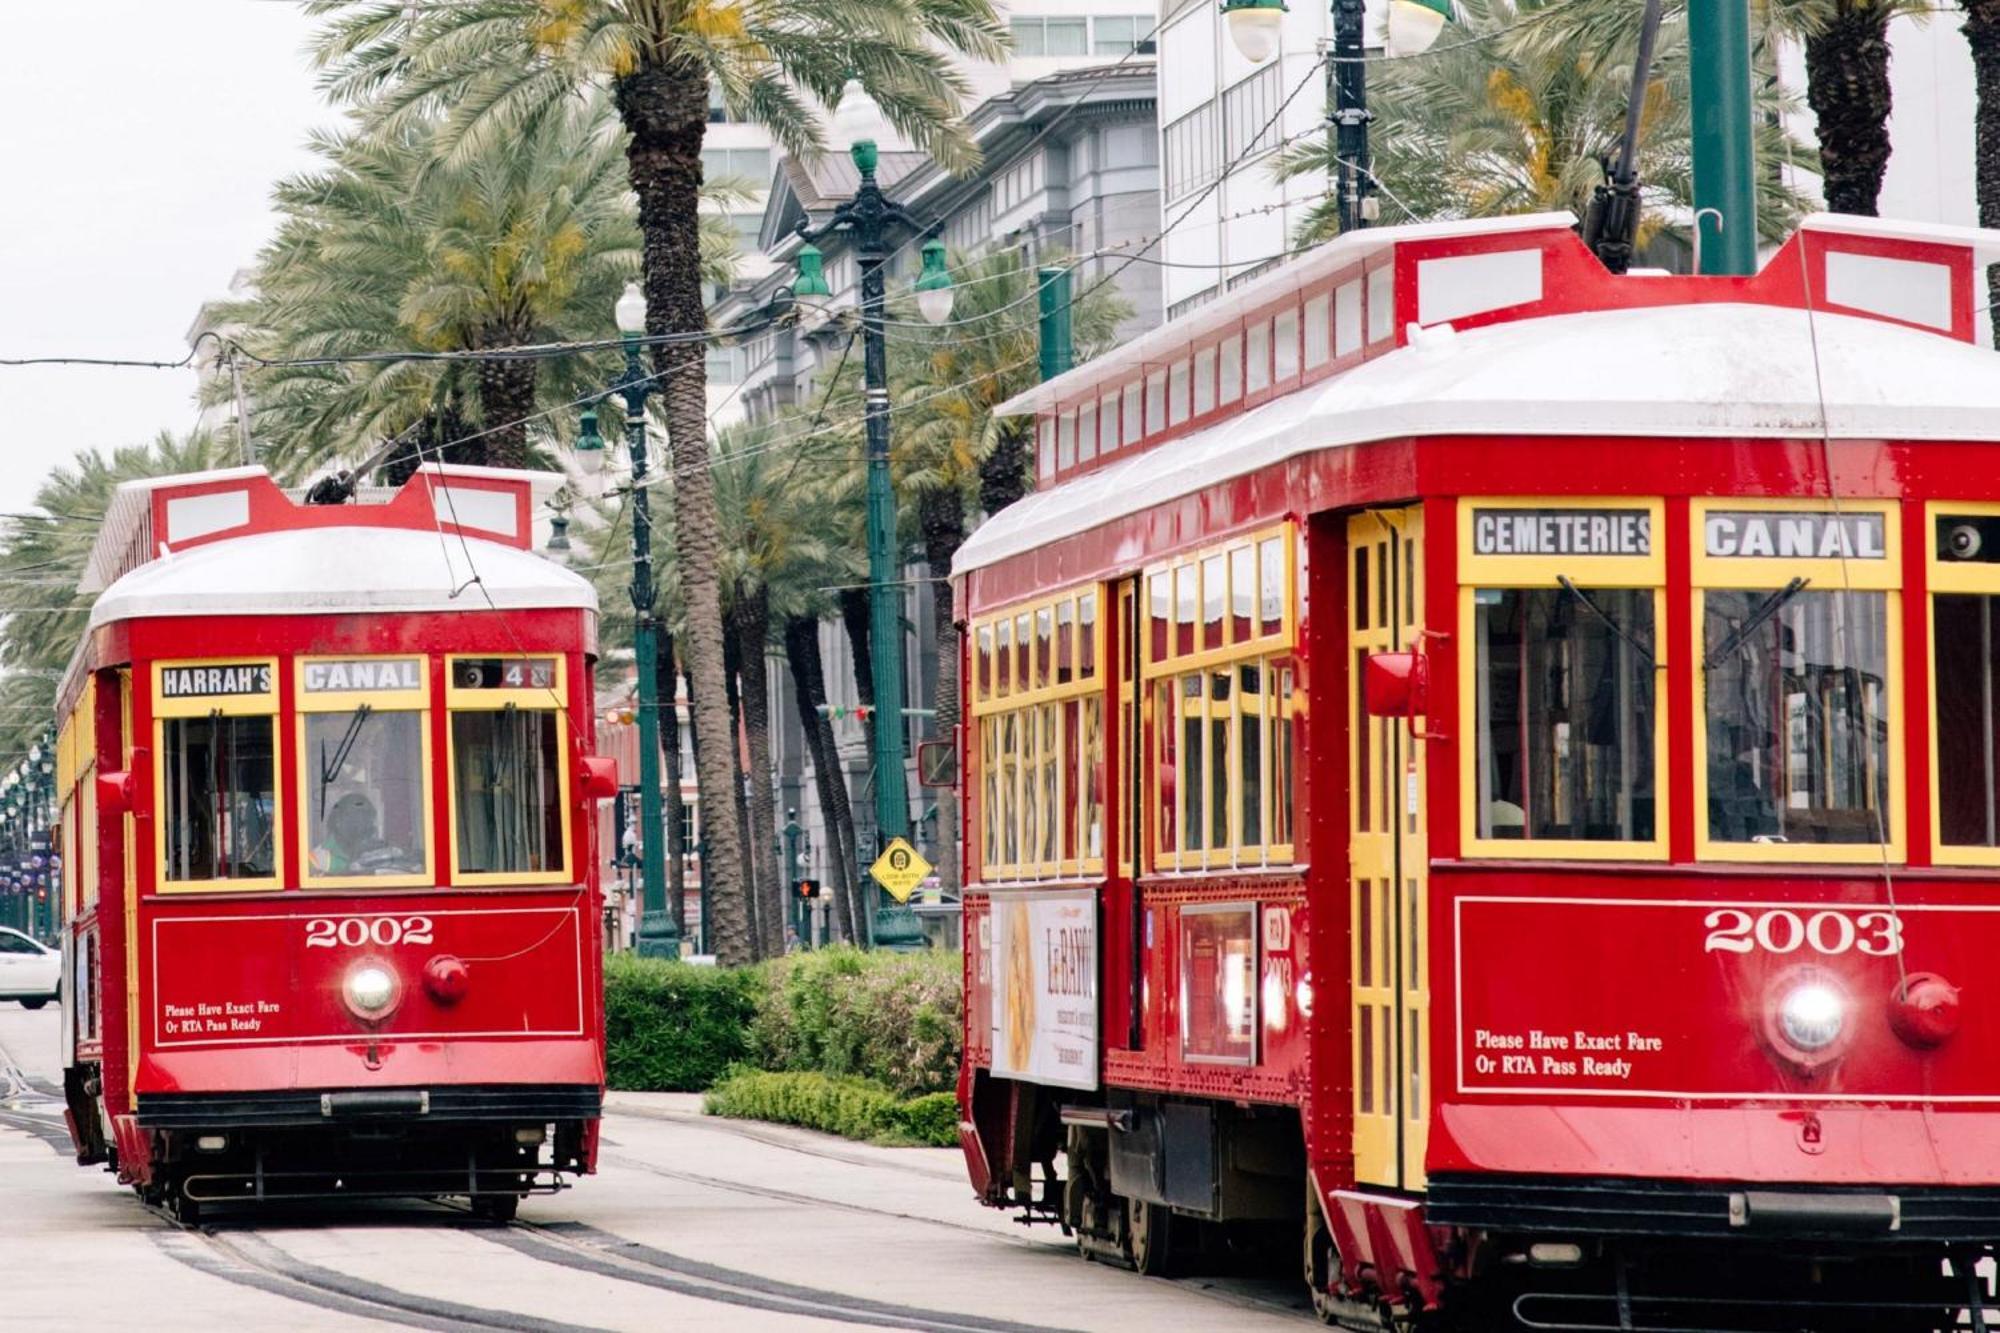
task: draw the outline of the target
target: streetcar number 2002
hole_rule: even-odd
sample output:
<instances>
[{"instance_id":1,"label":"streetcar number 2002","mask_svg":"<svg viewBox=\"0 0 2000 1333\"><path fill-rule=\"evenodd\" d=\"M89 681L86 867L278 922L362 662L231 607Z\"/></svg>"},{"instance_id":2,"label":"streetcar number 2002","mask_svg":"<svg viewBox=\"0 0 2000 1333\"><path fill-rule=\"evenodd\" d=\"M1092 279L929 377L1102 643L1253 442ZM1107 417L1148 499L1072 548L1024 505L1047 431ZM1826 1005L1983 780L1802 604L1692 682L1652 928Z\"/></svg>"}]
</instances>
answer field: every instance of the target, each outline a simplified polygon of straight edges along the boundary
<instances>
[{"instance_id":1,"label":"streetcar number 2002","mask_svg":"<svg viewBox=\"0 0 2000 1333\"><path fill-rule=\"evenodd\" d=\"M1806 914L1786 909L1774 909L1755 914L1741 909L1725 908L1708 912L1703 923L1709 929L1704 950L1747 954L1755 950L1787 955L1805 946L1820 954L1837 955L1856 950L1864 954L1882 956L1898 954L1903 948L1900 920L1889 911L1869 911L1856 914L1838 910L1822 910Z\"/></svg>"},{"instance_id":2,"label":"streetcar number 2002","mask_svg":"<svg viewBox=\"0 0 2000 1333\"><path fill-rule=\"evenodd\" d=\"M432 919L426 916L394 917L390 916L354 917L309 919L306 923L306 947L332 948L337 946L358 947L366 945L389 947L399 944L430 944L434 942Z\"/></svg>"}]
</instances>

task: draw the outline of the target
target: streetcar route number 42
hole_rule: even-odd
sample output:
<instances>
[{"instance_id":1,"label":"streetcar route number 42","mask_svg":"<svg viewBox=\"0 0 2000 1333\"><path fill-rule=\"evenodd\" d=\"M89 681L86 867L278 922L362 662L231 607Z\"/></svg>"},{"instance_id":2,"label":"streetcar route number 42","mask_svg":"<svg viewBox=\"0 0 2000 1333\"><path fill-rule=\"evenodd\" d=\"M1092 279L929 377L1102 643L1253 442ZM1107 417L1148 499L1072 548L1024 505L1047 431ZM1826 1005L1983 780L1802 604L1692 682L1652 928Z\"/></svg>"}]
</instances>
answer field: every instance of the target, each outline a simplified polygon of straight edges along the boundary
<instances>
[{"instance_id":1,"label":"streetcar route number 42","mask_svg":"<svg viewBox=\"0 0 2000 1333\"><path fill-rule=\"evenodd\" d=\"M430 944L434 943L432 919L426 916L392 917L312 918L306 922L306 947L332 948L337 946L358 947L371 944L382 947L404 944Z\"/></svg>"},{"instance_id":2,"label":"streetcar route number 42","mask_svg":"<svg viewBox=\"0 0 2000 1333\"><path fill-rule=\"evenodd\" d=\"M1790 954L1804 946L1824 955L1839 955L1855 949L1866 955L1885 956L1899 954L1903 947L1900 920L1888 911L1868 911L1857 915L1837 910L1821 910L1806 916L1788 909L1775 909L1756 914L1732 907L1709 911L1703 922L1709 929L1704 950L1746 954L1758 949L1775 954Z\"/></svg>"}]
</instances>

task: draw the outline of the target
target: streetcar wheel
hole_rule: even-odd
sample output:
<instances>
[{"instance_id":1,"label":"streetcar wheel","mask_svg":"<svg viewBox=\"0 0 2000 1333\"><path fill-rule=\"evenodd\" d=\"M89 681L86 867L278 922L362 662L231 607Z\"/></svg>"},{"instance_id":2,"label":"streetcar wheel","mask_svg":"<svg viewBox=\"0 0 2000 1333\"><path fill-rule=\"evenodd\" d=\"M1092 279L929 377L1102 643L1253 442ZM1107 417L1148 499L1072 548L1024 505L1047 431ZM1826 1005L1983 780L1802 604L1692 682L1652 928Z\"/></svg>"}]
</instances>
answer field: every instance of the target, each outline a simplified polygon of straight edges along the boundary
<instances>
[{"instance_id":1,"label":"streetcar wheel","mask_svg":"<svg viewBox=\"0 0 2000 1333\"><path fill-rule=\"evenodd\" d=\"M512 1194L485 1194L472 1197L471 1204L473 1215L484 1220L499 1223L511 1222L516 1217L521 1196Z\"/></svg>"},{"instance_id":2,"label":"streetcar wheel","mask_svg":"<svg viewBox=\"0 0 2000 1333\"><path fill-rule=\"evenodd\" d=\"M1127 1244L1135 1271L1148 1276L1164 1276L1172 1270L1174 1220L1171 1211L1165 1206L1134 1199L1127 1201Z\"/></svg>"}]
</instances>

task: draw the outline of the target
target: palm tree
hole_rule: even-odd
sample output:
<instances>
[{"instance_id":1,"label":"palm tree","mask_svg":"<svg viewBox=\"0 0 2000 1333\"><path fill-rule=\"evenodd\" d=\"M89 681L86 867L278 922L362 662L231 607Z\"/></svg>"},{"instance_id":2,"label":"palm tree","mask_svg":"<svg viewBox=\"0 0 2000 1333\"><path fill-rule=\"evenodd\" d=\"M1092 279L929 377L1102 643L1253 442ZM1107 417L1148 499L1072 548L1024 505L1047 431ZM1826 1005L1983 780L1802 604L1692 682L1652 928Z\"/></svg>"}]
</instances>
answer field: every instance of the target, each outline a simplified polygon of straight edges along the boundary
<instances>
[{"instance_id":1,"label":"palm tree","mask_svg":"<svg viewBox=\"0 0 2000 1333\"><path fill-rule=\"evenodd\" d=\"M898 401L893 446L899 492L916 500L903 511L912 518L931 580L933 636L937 666L934 736L955 737L961 714L957 669L960 648L950 576L952 560L966 538L986 490L986 468L1003 434L992 409L1038 380L1037 275L1024 252L1010 248L967 262L954 273L954 312L949 328L931 328L901 301L897 310L907 331L898 342L890 373ZM1086 359L1107 348L1131 309L1110 284L1086 282L1071 314L1078 357ZM938 846L949 851L957 846L959 827L955 790L937 788ZM940 856L940 881L948 891L958 890L956 857Z\"/></svg>"},{"instance_id":2,"label":"palm tree","mask_svg":"<svg viewBox=\"0 0 2000 1333\"><path fill-rule=\"evenodd\" d=\"M0 753L22 752L53 720L58 681L86 628L92 598L76 591L115 488L124 481L208 470L233 464L238 457L229 443L201 433L178 438L163 432L153 441L112 451L86 450L50 472L35 493L34 513L17 516L0 529L0 694Z\"/></svg>"},{"instance_id":3,"label":"palm tree","mask_svg":"<svg viewBox=\"0 0 2000 1333\"><path fill-rule=\"evenodd\" d=\"M225 315L245 325L244 343L271 359L347 356L410 346L434 352L463 352L607 335L615 296L639 267L639 239L625 195L621 134L607 99L598 96L541 119L518 141L443 163L438 162L439 121L429 119L379 134L359 124L312 141L323 167L280 182L274 191L281 224L255 270L256 296ZM604 382L609 363L570 357L466 362L387 360L271 368L255 380L260 438L277 465L294 468L367 451L418 421L438 422L455 402L475 401L477 428L465 460L518 467L528 460L528 423L546 397L565 402ZM734 241L719 221L702 238L712 278L728 276Z\"/></svg>"},{"instance_id":4,"label":"palm tree","mask_svg":"<svg viewBox=\"0 0 2000 1333\"><path fill-rule=\"evenodd\" d=\"M1981 226L2000 227L2000 0L1960 0L1967 15L1963 29L1972 52L1977 92L1975 157L1975 180ZM1988 269L1988 309L2000 308L2000 264ZM2000 315L1994 319L1996 345L2000 345Z\"/></svg>"},{"instance_id":5,"label":"palm tree","mask_svg":"<svg viewBox=\"0 0 2000 1333\"><path fill-rule=\"evenodd\" d=\"M1827 207L1833 212L1874 215L1891 150L1887 121L1891 111L1889 23L1900 15L1927 15L1929 0L1763 0L1768 23L1773 33L1798 39L1804 47L1807 76L1807 101L1815 116Z\"/></svg>"},{"instance_id":6,"label":"palm tree","mask_svg":"<svg viewBox=\"0 0 2000 1333\"><path fill-rule=\"evenodd\" d=\"M1424 58L1388 62L1371 75L1370 97L1376 125L1375 163L1385 216L1406 220L1490 216L1562 208L1582 215L1623 133L1637 28L1638 7L1566 6L1551 0L1461 0L1460 15L1472 33L1506 31L1488 41L1442 45ZM1638 160L1647 208L1641 242L1664 227L1681 233L1693 210L1690 104L1685 10L1669 15L1661 30L1641 124ZM1815 155L1781 128L1789 97L1770 80L1757 91L1758 231L1769 240L1783 237L1810 205L1784 178L1783 166L1814 168ZM1282 179L1328 170L1332 147L1317 133L1282 153L1276 170ZM1327 238L1338 229L1331 197L1313 208L1299 231L1301 244Z\"/></svg>"},{"instance_id":7,"label":"palm tree","mask_svg":"<svg viewBox=\"0 0 2000 1333\"><path fill-rule=\"evenodd\" d=\"M698 777L705 809L727 808L730 775L720 583L720 523L708 466L704 351L705 304L696 252L703 144L713 87L733 116L763 124L786 151L810 155L822 147L811 99L832 107L850 76L862 81L895 127L951 167L966 166L975 154L956 114L969 86L947 53L995 60L1005 48L1005 29L987 0L470 0L391 12L372 0L317 0L311 11L334 16L316 45L334 94L369 104L390 127L437 105L450 108L452 156L515 137L583 87L608 86L627 129L629 180L639 199L647 325L664 391L677 521L674 529L689 622L683 644L692 681ZM724 898L741 891L744 854L726 820L709 821L707 873ZM730 940L728 953L747 954L748 941Z\"/></svg>"}]
</instances>

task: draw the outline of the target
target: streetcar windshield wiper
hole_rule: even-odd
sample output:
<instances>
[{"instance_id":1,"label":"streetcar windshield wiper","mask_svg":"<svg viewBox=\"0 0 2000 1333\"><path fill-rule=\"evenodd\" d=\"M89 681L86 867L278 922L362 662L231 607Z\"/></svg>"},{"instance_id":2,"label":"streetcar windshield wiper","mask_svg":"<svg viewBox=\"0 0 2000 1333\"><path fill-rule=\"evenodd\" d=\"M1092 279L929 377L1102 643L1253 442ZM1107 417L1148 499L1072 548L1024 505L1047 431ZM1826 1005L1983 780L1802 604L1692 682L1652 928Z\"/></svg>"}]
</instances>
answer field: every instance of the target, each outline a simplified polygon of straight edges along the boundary
<instances>
[{"instance_id":1,"label":"streetcar windshield wiper","mask_svg":"<svg viewBox=\"0 0 2000 1333\"><path fill-rule=\"evenodd\" d=\"M1635 636L1606 611L1587 593L1566 576L1558 574L1557 579L1559 586L1588 612L1603 624L1615 635L1643 657L1648 665L1657 667L1652 647Z\"/></svg>"},{"instance_id":2,"label":"streetcar windshield wiper","mask_svg":"<svg viewBox=\"0 0 2000 1333\"><path fill-rule=\"evenodd\" d=\"M334 782L340 773L359 738L360 733L372 713L372 705L364 703L357 706L345 732L330 754L325 742L321 746L319 785L320 816L324 819L326 803Z\"/></svg>"},{"instance_id":3,"label":"streetcar windshield wiper","mask_svg":"<svg viewBox=\"0 0 2000 1333\"><path fill-rule=\"evenodd\" d=\"M1782 588L1772 593L1754 608L1739 626L1703 658L1704 670L1714 670L1733 654L1768 620L1808 585L1809 580L1803 577L1795 577Z\"/></svg>"}]
</instances>

